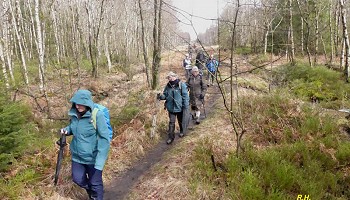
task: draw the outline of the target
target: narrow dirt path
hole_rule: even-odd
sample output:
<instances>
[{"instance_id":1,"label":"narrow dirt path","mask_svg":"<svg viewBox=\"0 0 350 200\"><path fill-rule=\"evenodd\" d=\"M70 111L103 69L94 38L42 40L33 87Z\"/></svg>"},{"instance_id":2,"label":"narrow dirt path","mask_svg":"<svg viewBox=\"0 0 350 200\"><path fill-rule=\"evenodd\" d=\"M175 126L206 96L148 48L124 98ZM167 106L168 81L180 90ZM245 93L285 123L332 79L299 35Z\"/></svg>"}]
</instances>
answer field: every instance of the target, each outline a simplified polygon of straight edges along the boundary
<instances>
[{"instance_id":1,"label":"narrow dirt path","mask_svg":"<svg viewBox=\"0 0 350 200\"><path fill-rule=\"evenodd\" d=\"M172 145L167 145L165 142L165 138L158 143L155 148L151 150L140 160L135 163L132 168L131 168L126 171L105 187L105 200L120 200L126 198L128 194L135 184L138 182L139 178L146 174L152 166L161 161L164 153L169 150L181 140L177 135ZM209 115L215 102L215 101L220 95L218 87L212 86L207 90L211 95L206 99L205 106L205 115ZM199 125L195 125L192 119L189 125L189 129L188 134L191 134L191 130L196 126L201 126ZM205 120L204 111L202 108L203 115L201 115L202 120Z\"/></svg>"}]
</instances>

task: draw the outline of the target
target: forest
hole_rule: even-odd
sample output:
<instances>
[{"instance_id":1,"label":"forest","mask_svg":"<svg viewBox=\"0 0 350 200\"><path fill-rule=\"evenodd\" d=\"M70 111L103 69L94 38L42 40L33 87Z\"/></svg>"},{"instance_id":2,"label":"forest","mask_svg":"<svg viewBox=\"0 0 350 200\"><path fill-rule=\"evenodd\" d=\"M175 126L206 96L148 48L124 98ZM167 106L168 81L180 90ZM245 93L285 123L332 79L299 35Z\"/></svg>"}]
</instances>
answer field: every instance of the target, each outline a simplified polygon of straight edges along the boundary
<instances>
[{"instance_id":1,"label":"forest","mask_svg":"<svg viewBox=\"0 0 350 200\"><path fill-rule=\"evenodd\" d=\"M350 1L342 0L216 0L217 4L224 4L223 10L210 10L218 14L218 18L207 18L175 6L173 0L2 0L0 12L0 62L2 69L0 75L0 199L87 199L85 192L72 182L70 152L66 147L57 186L53 182L59 146L55 143L60 137L59 130L69 123L68 111L72 105L69 101L77 89L86 89L92 92L94 101L104 105L109 109L113 130L113 136L106 166L103 172L106 199L349 199L350 177L349 115L350 111L350 72L349 65L350 53L348 27ZM164 146L168 125L168 114L162 103L156 99L156 94L162 92L167 82L165 78L169 71L175 72L186 82L182 62L190 48L194 50L192 62L195 66L195 55L202 50L207 58L212 54L220 63L214 86L208 87L205 103L202 108L203 120L200 125L191 125L189 134L167 147ZM123 175L142 165L139 161L146 158L155 162L118 192L115 187L126 181ZM212 25L204 32L198 32L193 25L195 17ZM183 30L183 26L193 27L195 38ZM156 152L153 158L148 152ZM73 138L67 137L68 145Z\"/></svg>"}]
</instances>

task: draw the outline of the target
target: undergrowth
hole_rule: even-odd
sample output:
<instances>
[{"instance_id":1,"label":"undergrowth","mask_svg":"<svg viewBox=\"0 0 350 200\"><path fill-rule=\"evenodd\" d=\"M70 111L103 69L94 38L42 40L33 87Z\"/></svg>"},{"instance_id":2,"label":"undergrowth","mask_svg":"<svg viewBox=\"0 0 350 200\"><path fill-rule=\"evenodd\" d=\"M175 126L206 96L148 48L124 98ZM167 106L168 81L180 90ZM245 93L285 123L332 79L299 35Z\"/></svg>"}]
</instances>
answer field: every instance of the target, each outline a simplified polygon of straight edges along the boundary
<instances>
[{"instance_id":1,"label":"undergrowth","mask_svg":"<svg viewBox=\"0 0 350 200\"><path fill-rule=\"evenodd\" d=\"M326 114L320 115L319 112L299 104L287 97L277 94L269 96L264 96L242 100L243 114L248 131L244 144L245 150L238 155L232 152L215 172L209 157L214 153L210 148L212 141L206 137L196 149L192 164L193 174L191 180L192 192L197 195L200 187L212 199L297 199L298 195L309 195L309 199L350 199L349 183L350 148L348 135L342 134L335 118ZM224 188L220 194L217 188ZM215 155L221 157L223 155Z\"/></svg>"},{"instance_id":2,"label":"undergrowth","mask_svg":"<svg viewBox=\"0 0 350 200\"><path fill-rule=\"evenodd\" d=\"M318 103L326 108L340 109L338 108L350 107L349 99L350 91L350 84L345 82L343 73L338 72L330 69L324 66L319 66L311 67L303 63L299 63L294 66L289 65L279 68L275 75L275 79L279 84L286 85L290 91L300 98L307 101L312 101Z\"/></svg>"}]
</instances>

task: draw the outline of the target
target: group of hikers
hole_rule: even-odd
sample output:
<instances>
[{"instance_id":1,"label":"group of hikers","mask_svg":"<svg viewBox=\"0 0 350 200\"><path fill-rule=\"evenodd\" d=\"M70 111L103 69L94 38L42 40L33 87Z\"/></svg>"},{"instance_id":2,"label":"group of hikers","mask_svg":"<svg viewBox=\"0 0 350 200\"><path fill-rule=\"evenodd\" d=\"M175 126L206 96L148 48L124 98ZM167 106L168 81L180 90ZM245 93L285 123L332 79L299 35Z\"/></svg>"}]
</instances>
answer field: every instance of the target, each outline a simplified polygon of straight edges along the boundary
<instances>
[{"instance_id":1,"label":"group of hikers","mask_svg":"<svg viewBox=\"0 0 350 200\"><path fill-rule=\"evenodd\" d=\"M190 48L188 52L183 60L183 67L185 72L186 82L181 82L177 74L170 72L167 76L168 82L165 87L162 94L159 93L157 97L160 100L165 100L165 107L168 112L169 117L168 138L166 142L167 144L171 144L175 138L175 122L177 118L180 131L179 132L179 137L183 137L186 133L187 127L191 118L194 119L196 124L200 124L201 107L204 107L204 99L208 87L213 85L216 77L216 72L219 65L218 61L211 54L208 59L205 57L203 50L198 50L195 61L195 65L192 65L192 52ZM203 77L204 70L208 71L206 81ZM208 84L205 83L208 79ZM192 113L189 110L191 107Z\"/></svg>"},{"instance_id":2,"label":"group of hikers","mask_svg":"<svg viewBox=\"0 0 350 200\"><path fill-rule=\"evenodd\" d=\"M102 172L110 150L111 132L108 110L106 118L105 111L99 108L100 105L93 102L91 91L81 89L76 91L70 101L72 105L68 113L70 117L70 122L68 126L60 130L61 136L74 135L70 144L72 178L74 183L85 189L90 199L99 200L103 200L104 190L102 176ZM203 68L205 62L208 72L208 80L213 84L218 63L211 55L206 63L203 51L197 53L196 65L192 67L192 61L189 53L183 61L187 81L182 83L176 73L170 72L167 76L168 82L165 87L163 93L157 95L158 100L165 100L165 108L167 109L169 117L168 138L165 143L170 144L175 140L175 122L177 118L180 129L179 137L185 136L189 122L191 118L198 124L200 123L200 108L204 103L204 99L206 92L208 86L203 78ZM189 107L194 112L191 114Z\"/></svg>"}]
</instances>

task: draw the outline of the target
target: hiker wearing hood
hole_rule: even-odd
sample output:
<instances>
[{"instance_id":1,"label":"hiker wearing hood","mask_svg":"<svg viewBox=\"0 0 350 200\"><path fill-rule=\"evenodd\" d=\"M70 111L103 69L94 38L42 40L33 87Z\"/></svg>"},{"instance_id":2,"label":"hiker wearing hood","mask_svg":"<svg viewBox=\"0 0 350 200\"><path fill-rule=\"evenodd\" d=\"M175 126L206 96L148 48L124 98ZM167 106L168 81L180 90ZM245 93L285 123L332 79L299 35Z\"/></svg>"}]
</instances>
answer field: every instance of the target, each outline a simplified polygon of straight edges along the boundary
<instances>
[{"instance_id":1,"label":"hiker wearing hood","mask_svg":"<svg viewBox=\"0 0 350 200\"><path fill-rule=\"evenodd\" d=\"M189 107L189 98L186 84L180 81L177 76L174 72L170 72L167 77L169 81L164 89L163 94L158 94L158 99L162 100L166 100L165 107L168 111L169 115L169 121L168 138L166 142L167 144L171 144L175 137L175 122L177 118L180 129L179 137L184 137L187 127L188 123L183 123L183 115L186 114Z\"/></svg>"},{"instance_id":2,"label":"hiker wearing hood","mask_svg":"<svg viewBox=\"0 0 350 200\"><path fill-rule=\"evenodd\" d=\"M109 136L109 132L103 112L99 110L96 117L96 130L92 122L92 111L94 108L94 103L92 100L91 92L87 90L78 90L71 99L72 106L68 114L71 120L68 126L61 130L61 133L68 135L74 135L70 145L70 150L72 157L72 178L75 183L86 190L90 199L94 199L103 200L103 188L102 171L106 161L110 147Z\"/></svg>"}]
</instances>

